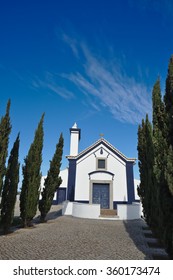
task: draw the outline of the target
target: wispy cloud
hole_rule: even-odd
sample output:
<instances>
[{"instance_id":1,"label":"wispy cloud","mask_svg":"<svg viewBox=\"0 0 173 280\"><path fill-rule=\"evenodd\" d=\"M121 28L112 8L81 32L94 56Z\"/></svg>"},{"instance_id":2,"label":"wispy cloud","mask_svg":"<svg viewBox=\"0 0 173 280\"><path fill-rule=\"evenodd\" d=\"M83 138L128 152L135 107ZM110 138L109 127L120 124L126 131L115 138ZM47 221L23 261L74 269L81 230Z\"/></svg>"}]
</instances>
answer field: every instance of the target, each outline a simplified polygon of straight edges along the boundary
<instances>
[{"instance_id":1,"label":"wispy cloud","mask_svg":"<svg viewBox=\"0 0 173 280\"><path fill-rule=\"evenodd\" d=\"M60 86L58 86L58 82L57 81L56 76L49 72L47 72L44 78L45 79L39 79L41 78L35 77L32 81L32 87L36 89L43 88L52 92L55 93L61 97L65 99L70 99L74 98L74 94L72 92L65 88Z\"/></svg>"},{"instance_id":2,"label":"wispy cloud","mask_svg":"<svg viewBox=\"0 0 173 280\"><path fill-rule=\"evenodd\" d=\"M64 42L68 44L71 48L72 50L74 55L78 58L79 58L78 47L77 48L77 43L76 39L70 37L66 34L64 33L62 34L63 40Z\"/></svg>"},{"instance_id":3,"label":"wispy cloud","mask_svg":"<svg viewBox=\"0 0 173 280\"><path fill-rule=\"evenodd\" d=\"M88 47L84 43L80 43L77 45L75 40L75 49L72 43L74 41L66 36L66 43L68 43L72 50L74 55L78 54L78 59L80 59L79 52L81 56L81 66L83 67L83 71L71 73L66 73L62 75L62 77L73 83L85 96L90 103L91 106L97 110L107 109L111 112L114 118L120 121L134 124L139 123L146 113L151 113L151 97L148 90L144 84L137 83L134 78L128 76L120 69L119 65L113 65L108 61L106 61L102 58L98 58L89 51Z\"/></svg>"}]
</instances>

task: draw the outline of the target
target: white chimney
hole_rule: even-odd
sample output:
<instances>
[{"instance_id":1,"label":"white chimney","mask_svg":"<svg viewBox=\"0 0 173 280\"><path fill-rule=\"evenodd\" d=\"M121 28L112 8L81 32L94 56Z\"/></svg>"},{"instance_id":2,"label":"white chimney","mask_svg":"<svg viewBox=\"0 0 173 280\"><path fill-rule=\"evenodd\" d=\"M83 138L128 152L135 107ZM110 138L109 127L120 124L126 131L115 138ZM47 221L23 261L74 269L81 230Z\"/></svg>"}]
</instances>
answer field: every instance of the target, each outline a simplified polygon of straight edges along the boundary
<instances>
[{"instance_id":1,"label":"white chimney","mask_svg":"<svg viewBox=\"0 0 173 280\"><path fill-rule=\"evenodd\" d=\"M74 156L78 155L78 150L80 138L81 130L77 128L77 124L75 122L72 128L70 128L70 136L71 134L70 141L70 156Z\"/></svg>"}]
</instances>

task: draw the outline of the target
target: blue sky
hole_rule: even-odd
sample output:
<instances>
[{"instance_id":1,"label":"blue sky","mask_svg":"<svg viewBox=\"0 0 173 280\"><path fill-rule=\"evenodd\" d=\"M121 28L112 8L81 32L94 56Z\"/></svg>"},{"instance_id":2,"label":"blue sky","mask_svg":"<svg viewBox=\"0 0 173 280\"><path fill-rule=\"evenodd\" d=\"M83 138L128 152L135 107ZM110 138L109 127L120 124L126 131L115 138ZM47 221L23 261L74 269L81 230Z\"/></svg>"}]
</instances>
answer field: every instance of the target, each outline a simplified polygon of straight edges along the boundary
<instances>
[{"instance_id":1,"label":"blue sky","mask_svg":"<svg viewBox=\"0 0 173 280\"><path fill-rule=\"evenodd\" d=\"M0 1L0 115L4 115L7 99L11 98L11 108L12 130L9 150L19 130L21 135L20 156L21 166L34 136L34 132L41 116L45 112L44 130L45 134L43 154L42 173L46 174L49 167L49 161L53 155L60 133L63 132L65 142L62 168L68 166L65 156L69 154L69 129L76 121L81 130L80 151L97 140L100 133L104 133L104 138L110 142L118 149L128 157L137 157L137 127L147 112L151 118L151 96L152 88L158 76L160 76L163 95L165 88L165 81L169 59L173 51L173 2L169 0L152 1L146 0L90 0L84 1L78 0L20 1L7 1ZM137 164L134 169L136 178L139 178Z\"/></svg>"}]
</instances>

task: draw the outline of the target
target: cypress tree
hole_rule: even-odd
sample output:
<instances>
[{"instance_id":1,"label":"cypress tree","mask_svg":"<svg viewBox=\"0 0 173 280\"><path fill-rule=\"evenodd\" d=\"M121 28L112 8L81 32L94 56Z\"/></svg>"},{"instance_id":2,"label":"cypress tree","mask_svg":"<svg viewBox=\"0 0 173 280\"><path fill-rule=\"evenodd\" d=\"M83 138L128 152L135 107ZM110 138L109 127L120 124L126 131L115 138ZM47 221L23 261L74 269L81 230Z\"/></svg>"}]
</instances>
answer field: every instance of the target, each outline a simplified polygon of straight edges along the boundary
<instances>
[{"instance_id":1,"label":"cypress tree","mask_svg":"<svg viewBox=\"0 0 173 280\"><path fill-rule=\"evenodd\" d=\"M7 104L6 111L6 112L5 116L2 117L0 123L0 197L1 195L3 184L3 180L5 175L6 169L6 165L5 167L6 159L8 154L8 150L9 136L11 131L10 114L9 116L10 108L10 99Z\"/></svg>"},{"instance_id":2,"label":"cypress tree","mask_svg":"<svg viewBox=\"0 0 173 280\"><path fill-rule=\"evenodd\" d=\"M154 178L153 177L153 173L154 153L153 146L152 131L152 127L150 121L149 123L148 115L146 115L146 119L142 121L142 126L139 126L138 133L138 149L139 169L141 181L140 185L138 189L138 193L141 198L142 203L144 212L144 216L148 224L151 224L152 201L153 183Z\"/></svg>"},{"instance_id":3,"label":"cypress tree","mask_svg":"<svg viewBox=\"0 0 173 280\"><path fill-rule=\"evenodd\" d=\"M170 59L170 61L168 67L168 72L166 82L166 89L164 98L166 109L166 117L167 131L168 135L167 139L168 143L168 146L172 145L173 148L173 54Z\"/></svg>"},{"instance_id":4,"label":"cypress tree","mask_svg":"<svg viewBox=\"0 0 173 280\"><path fill-rule=\"evenodd\" d=\"M172 169L173 163L173 56L172 54L168 67L168 72L166 82L166 89L164 98L166 111L166 118L165 116L166 122L166 128L167 136L166 134L167 144L167 157L165 175L166 179L169 190L170 191L172 196L173 196L173 173Z\"/></svg>"},{"instance_id":5,"label":"cypress tree","mask_svg":"<svg viewBox=\"0 0 173 280\"><path fill-rule=\"evenodd\" d=\"M1 222L3 227L4 233L6 235L9 231L10 226L13 220L14 214L14 210L16 199L18 185L19 179L19 164L18 160L19 152L19 133L18 135L11 151L10 156L8 162L7 170L4 183L2 195L2 201L1 218Z\"/></svg>"},{"instance_id":6,"label":"cypress tree","mask_svg":"<svg viewBox=\"0 0 173 280\"><path fill-rule=\"evenodd\" d=\"M51 207L55 191L56 191L62 182L62 180L60 176L59 175L61 164L63 150L63 146L64 142L62 134L61 133L59 140L59 142L57 143L55 152L53 157L51 161L50 162L50 167L46 178L44 183L44 187L42 193L42 197L40 201L39 202L39 209L41 213L41 217L40 218L41 222L45 222L45 218Z\"/></svg>"},{"instance_id":7,"label":"cypress tree","mask_svg":"<svg viewBox=\"0 0 173 280\"><path fill-rule=\"evenodd\" d=\"M156 129L158 128L162 133L165 138L166 134L165 119L165 108L164 104L162 100L161 93L160 83L160 79L157 79L156 83L154 85L152 93L152 97L153 115L153 135Z\"/></svg>"},{"instance_id":8,"label":"cypress tree","mask_svg":"<svg viewBox=\"0 0 173 280\"><path fill-rule=\"evenodd\" d=\"M153 204L152 219L152 223L153 227L158 228L158 230L162 231L163 222L163 218L164 206L162 202L163 198L163 191L166 186L165 175L165 171L167 152L167 147L166 136L167 134L165 122L165 107L161 95L160 80L158 79L155 84L153 88L152 96L153 110L153 133L154 155L154 176L153 191L154 189L153 196Z\"/></svg>"},{"instance_id":9,"label":"cypress tree","mask_svg":"<svg viewBox=\"0 0 173 280\"><path fill-rule=\"evenodd\" d=\"M141 198L144 210L144 215L147 222L157 234L161 241L162 241L171 257L173 257L173 56L172 56L169 63L168 69L168 73L166 81L166 90L164 98L164 102L162 101L160 85L160 80L158 79L154 85L152 94L153 108L153 130L147 125L147 121L142 120L142 126L139 127L138 132L138 146L139 168L141 180L141 183L138 191ZM153 133L151 142L150 131ZM152 156L149 156L150 152Z\"/></svg>"},{"instance_id":10,"label":"cypress tree","mask_svg":"<svg viewBox=\"0 0 173 280\"><path fill-rule=\"evenodd\" d=\"M168 67L168 72L166 82L166 87L164 99L165 103L166 112L166 116L165 120L167 133L166 137L167 139L167 145L168 149L167 152L167 156L165 168L165 180L166 182L164 191L163 196L164 199L162 205L163 203L164 215L163 232L163 236L164 242L170 255L173 256L173 195L172 191L173 181L173 173L172 169L173 165L173 151L172 153L173 147L173 56L171 56Z\"/></svg>"},{"instance_id":11,"label":"cypress tree","mask_svg":"<svg viewBox=\"0 0 173 280\"><path fill-rule=\"evenodd\" d=\"M30 147L28 154L24 160L24 164L22 168L23 174L23 179L20 198L20 208L21 216L23 224L24 227L31 226L31 222L36 213L39 199L39 195L41 176L41 171L40 171L42 160L43 138L44 134L43 129L44 114L43 114L36 130L34 140Z\"/></svg>"},{"instance_id":12,"label":"cypress tree","mask_svg":"<svg viewBox=\"0 0 173 280\"><path fill-rule=\"evenodd\" d=\"M173 150L172 146L170 146L168 152L167 158L167 162L165 174L168 185L169 190L172 196L173 196Z\"/></svg>"},{"instance_id":13,"label":"cypress tree","mask_svg":"<svg viewBox=\"0 0 173 280\"><path fill-rule=\"evenodd\" d=\"M138 128L138 144L137 148L138 152L138 162L140 178L140 183L137 190L138 192L139 197L140 195L142 206L143 204L143 213L145 218L145 206L144 208L145 202L145 179L146 175L145 170L145 134L145 123L143 118L141 126L140 124Z\"/></svg>"}]
</instances>

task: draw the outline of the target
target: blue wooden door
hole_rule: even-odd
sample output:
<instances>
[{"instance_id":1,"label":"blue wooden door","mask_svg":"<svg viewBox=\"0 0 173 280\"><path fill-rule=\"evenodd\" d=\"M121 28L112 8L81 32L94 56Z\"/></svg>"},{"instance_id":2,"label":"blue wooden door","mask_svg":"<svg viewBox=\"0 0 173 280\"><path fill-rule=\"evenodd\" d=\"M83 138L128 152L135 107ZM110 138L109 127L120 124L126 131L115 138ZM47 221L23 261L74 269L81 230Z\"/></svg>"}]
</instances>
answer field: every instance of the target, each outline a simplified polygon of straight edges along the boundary
<instances>
[{"instance_id":1,"label":"blue wooden door","mask_svg":"<svg viewBox=\"0 0 173 280\"><path fill-rule=\"evenodd\" d=\"M109 209L109 184L102 184L94 183L93 186L93 204L100 204L102 209Z\"/></svg>"}]
</instances>

